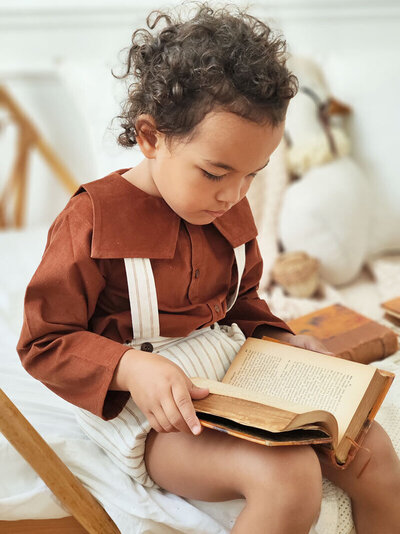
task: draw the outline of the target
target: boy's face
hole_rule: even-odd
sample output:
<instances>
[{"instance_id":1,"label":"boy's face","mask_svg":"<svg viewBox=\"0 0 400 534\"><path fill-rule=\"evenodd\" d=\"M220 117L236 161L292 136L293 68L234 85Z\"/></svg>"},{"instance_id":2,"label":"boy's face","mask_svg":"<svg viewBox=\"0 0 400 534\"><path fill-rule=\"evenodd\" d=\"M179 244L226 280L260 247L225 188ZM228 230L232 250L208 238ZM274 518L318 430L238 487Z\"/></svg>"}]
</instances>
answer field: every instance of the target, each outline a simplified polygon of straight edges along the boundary
<instances>
[{"instance_id":1,"label":"boy's face","mask_svg":"<svg viewBox=\"0 0 400 534\"><path fill-rule=\"evenodd\" d=\"M158 140L153 158L149 160L150 179L158 193L179 216L190 223L198 225L210 223L240 201L246 194L257 171L266 166L271 155L280 143L284 130L284 122L274 128L268 125L260 125L229 112L219 111L209 113L198 126L194 138L188 142L174 142L170 150L165 143L165 136L157 134Z\"/></svg>"}]
</instances>

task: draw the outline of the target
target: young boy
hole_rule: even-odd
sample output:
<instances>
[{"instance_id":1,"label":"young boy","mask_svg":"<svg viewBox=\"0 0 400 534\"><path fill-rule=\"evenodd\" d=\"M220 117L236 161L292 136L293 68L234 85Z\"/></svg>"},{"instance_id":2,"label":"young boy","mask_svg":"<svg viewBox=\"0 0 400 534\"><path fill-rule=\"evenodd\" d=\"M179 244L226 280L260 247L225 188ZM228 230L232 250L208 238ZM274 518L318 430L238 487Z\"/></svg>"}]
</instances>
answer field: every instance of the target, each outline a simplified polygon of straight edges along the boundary
<instances>
[{"instance_id":1,"label":"young boy","mask_svg":"<svg viewBox=\"0 0 400 534\"><path fill-rule=\"evenodd\" d=\"M27 290L24 324L18 348L24 367L58 394L81 408L77 418L88 435L123 469L144 486L162 488L184 497L215 502L244 497L247 503L234 525L234 533L306 534L320 511L322 472L351 495L357 534L395 534L400 522L399 510L393 498L400 489L400 465L389 439L379 425L373 425L364 443L373 453L367 465L364 451L360 451L348 469L340 472L324 462L311 447L264 447L207 429L201 432L191 399L205 397L209 391L193 386L190 375L221 379L246 336L268 335L311 350L326 351L319 342L306 336L294 336L290 329L269 311L267 304L256 293L263 266L256 242L256 230L245 196L258 170L264 167L283 136L286 107L296 91L296 79L285 69L284 42L274 37L266 25L240 10L236 14L200 5L196 14L186 21L160 14L149 28L153 29L164 20L166 26L153 35L145 29L134 32L125 76L134 75L123 114L121 145L139 145L145 159L136 167L121 170L81 187L51 227L44 257Z\"/></svg>"}]
</instances>

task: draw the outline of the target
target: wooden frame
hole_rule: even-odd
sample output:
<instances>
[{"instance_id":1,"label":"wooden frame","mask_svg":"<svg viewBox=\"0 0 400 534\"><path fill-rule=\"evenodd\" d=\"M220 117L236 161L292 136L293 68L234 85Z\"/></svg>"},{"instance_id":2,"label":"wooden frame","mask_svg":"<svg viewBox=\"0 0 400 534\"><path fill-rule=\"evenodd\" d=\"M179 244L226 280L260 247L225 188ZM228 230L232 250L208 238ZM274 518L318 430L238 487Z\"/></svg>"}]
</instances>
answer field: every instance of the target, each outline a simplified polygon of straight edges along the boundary
<instances>
[{"instance_id":1,"label":"wooden frame","mask_svg":"<svg viewBox=\"0 0 400 534\"><path fill-rule=\"evenodd\" d=\"M74 517L66 517L59 519L25 520L15 521L0 521L0 534L87 534L88 531L82 527Z\"/></svg>"},{"instance_id":2,"label":"wooden frame","mask_svg":"<svg viewBox=\"0 0 400 534\"><path fill-rule=\"evenodd\" d=\"M94 498L43 439L7 396L0 388L0 431L6 438L40 476L49 488L73 516L60 519L53 519L21 521L0 521L0 533L25 534L87 534L119 534L119 530L100 504Z\"/></svg>"},{"instance_id":3,"label":"wooden frame","mask_svg":"<svg viewBox=\"0 0 400 534\"><path fill-rule=\"evenodd\" d=\"M51 147L40 134L33 123L18 105L6 89L0 85L0 106L5 107L11 116L12 122L16 124L18 129L17 151L11 174L0 196L0 229L14 226L19 228L23 226L25 220L27 185L27 175L29 155L32 149L36 148L54 172L55 175L72 194L77 190L78 184ZM8 208L12 204L13 208L10 216Z\"/></svg>"}]
</instances>

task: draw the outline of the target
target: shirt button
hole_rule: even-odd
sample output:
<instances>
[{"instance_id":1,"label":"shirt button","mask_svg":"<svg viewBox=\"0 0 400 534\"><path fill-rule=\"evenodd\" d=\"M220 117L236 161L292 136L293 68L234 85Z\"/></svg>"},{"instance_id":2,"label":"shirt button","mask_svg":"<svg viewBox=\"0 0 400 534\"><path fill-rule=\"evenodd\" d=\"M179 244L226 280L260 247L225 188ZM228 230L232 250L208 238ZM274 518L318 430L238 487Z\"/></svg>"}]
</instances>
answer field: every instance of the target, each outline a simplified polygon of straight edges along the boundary
<instances>
[{"instance_id":1,"label":"shirt button","mask_svg":"<svg viewBox=\"0 0 400 534\"><path fill-rule=\"evenodd\" d=\"M153 352L153 345L149 342L144 342L141 346L141 350L147 352Z\"/></svg>"},{"instance_id":2,"label":"shirt button","mask_svg":"<svg viewBox=\"0 0 400 534\"><path fill-rule=\"evenodd\" d=\"M198 279L200 275L200 270L198 269L196 269L194 275L195 279Z\"/></svg>"},{"instance_id":3,"label":"shirt button","mask_svg":"<svg viewBox=\"0 0 400 534\"><path fill-rule=\"evenodd\" d=\"M215 326L216 325L212 324L210 325L210 329L214 330Z\"/></svg>"},{"instance_id":4,"label":"shirt button","mask_svg":"<svg viewBox=\"0 0 400 534\"><path fill-rule=\"evenodd\" d=\"M215 305L214 308L217 313L221 312L220 311L220 309L219 305Z\"/></svg>"}]
</instances>

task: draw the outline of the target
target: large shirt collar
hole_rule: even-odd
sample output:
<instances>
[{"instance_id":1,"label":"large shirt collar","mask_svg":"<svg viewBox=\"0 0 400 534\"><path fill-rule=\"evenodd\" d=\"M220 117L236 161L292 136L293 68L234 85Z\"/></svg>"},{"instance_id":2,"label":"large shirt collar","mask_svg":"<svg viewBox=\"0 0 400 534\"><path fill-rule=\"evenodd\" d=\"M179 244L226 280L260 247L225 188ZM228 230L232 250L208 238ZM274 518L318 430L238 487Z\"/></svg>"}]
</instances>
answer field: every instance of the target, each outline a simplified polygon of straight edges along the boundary
<instances>
[{"instance_id":1,"label":"large shirt collar","mask_svg":"<svg viewBox=\"0 0 400 534\"><path fill-rule=\"evenodd\" d=\"M166 203L162 198L149 195L126 180L121 175L130 169L119 169L101 179L83 185L75 194L87 191L91 199L94 217L91 256L95 258L109 258L140 257L154 259L173 258L182 220ZM212 223L232 246L236 247L251 240L258 234L247 199L244 199L222 216L217 219Z\"/></svg>"}]
</instances>

